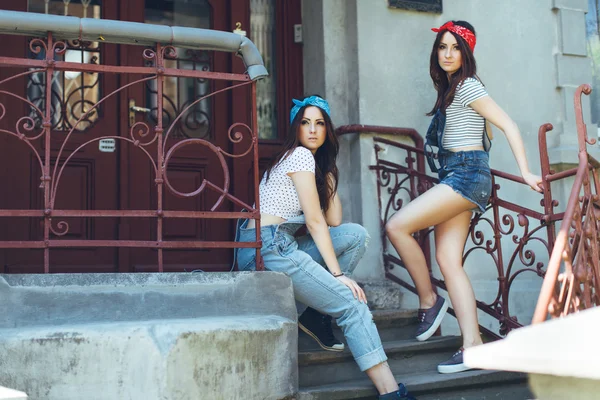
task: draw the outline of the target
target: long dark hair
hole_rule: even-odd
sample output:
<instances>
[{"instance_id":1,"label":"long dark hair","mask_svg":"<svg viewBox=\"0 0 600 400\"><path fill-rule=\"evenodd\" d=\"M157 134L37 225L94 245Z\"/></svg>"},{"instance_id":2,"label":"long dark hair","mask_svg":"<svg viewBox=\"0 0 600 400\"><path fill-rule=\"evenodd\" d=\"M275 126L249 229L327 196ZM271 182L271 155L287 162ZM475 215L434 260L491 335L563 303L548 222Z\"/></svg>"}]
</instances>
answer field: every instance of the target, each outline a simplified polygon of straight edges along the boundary
<instances>
[{"instance_id":1,"label":"long dark hair","mask_svg":"<svg viewBox=\"0 0 600 400\"><path fill-rule=\"evenodd\" d=\"M329 203L337 189L338 185L339 172L337 166L336 161L339 150L339 142L333 124L329 115L322 108L318 107L322 114L326 129L326 135L324 143L316 152L315 156L316 165L315 172L316 184L321 207L325 212L329 207ZM312 106L308 105L301 108L292 122L290 129L281 151L274 159L272 163L266 170L266 179L268 180L273 167L288 157L296 147L302 146L298 139L298 134L300 125L303 118L305 109ZM331 174L333 178L333 186L326 177Z\"/></svg>"},{"instance_id":2,"label":"long dark hair","mask_svg":"<svg viewBox=\"0 0 600 400\"><path fill-rule=\"evenodd\" d=\"M433 81L434 86L438 94L436 102L433 108L427 115L433 115L439 109L444 110L451 104L454 99L456 88L464 79L471 77L475 77L479 80L476 74L477 68L475 59L473 53L465 40L459 35L453 32L446 30L439 31L434 42L430 57L430 75ZM451 33L456 39L461 56L461 67L448 78L448 74L440 67L438 59L438 51L443 35L447 32ZM472 25L465 21L451 21L456 25L464 27L470 30L475 35L476 33Z\"/></svg>"}]
</instances>

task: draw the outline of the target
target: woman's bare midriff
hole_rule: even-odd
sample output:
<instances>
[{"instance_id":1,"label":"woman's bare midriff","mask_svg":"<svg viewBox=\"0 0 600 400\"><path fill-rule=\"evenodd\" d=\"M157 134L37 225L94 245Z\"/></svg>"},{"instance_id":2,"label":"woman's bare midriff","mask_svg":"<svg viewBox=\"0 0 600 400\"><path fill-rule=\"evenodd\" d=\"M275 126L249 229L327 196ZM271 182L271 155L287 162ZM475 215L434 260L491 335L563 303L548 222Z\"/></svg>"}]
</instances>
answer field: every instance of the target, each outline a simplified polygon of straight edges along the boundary
<instances>
[{"instance_id":1,"label":"woman's bare midriff","mask_svg":"<svg viewBox=\"0 0 600 400\"><path fill-rule=\"evenodd\" d=\"M476 151L478 150L482 151L485 149L481 146L469 146L465 147L462 147L453 149L449 149L448 151L455 152L472 151Z\"/></svg>"},{"instance_id":2,"label":"woman's bare midriff","mask_svg":"<svg viewBox=\"0 0 600 400\"><path fill-rule=\"evenodd\" d=\"M261 218L260 222L261 226L262 227L270 225L276 225L286 221L285 219L278 216L276 216L264 213L261 213ZM247 229L254 229L255 227L255 221L254 219L250 219L247 225Z\"/></svg>"}]
</instances>

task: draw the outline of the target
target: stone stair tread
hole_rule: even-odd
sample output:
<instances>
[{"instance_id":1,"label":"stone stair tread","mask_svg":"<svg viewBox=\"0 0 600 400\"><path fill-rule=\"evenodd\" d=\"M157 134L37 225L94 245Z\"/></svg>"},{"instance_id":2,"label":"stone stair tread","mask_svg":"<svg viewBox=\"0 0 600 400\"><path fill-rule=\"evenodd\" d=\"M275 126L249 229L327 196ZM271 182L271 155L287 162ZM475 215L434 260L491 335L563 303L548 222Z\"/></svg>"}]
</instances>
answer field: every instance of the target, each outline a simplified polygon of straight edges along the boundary
<instances>
[{"instance_id":1,"label":"stone stair tread","mask_svg":"<svg viewBox=\"0 0 600 400\"><path fill-rule=\"evenodd\" d=\"M440 374L435 370L411 375L396 376L397 381L405 384L414 394L460 388L465 388L484 385L526 381L526 375L516 372L512 372L489 370L474 370L452 374ZM357 399L368 397L376 398L377 393L371 381L365 378L363 379L309 387L300 387L296 400L334 400Z\"/></svg>"},{"instance_id":2,"label":"stone stair tread","mask_svg":"<svg viewBox=\"0 0 600 400\"><path fill-rule=\"evenodd\" d=\"M424 342L419 342L414 339L383 342L383 346L386 354L390 357L396 354L445 350L456 350L462 345L462 339L458 336L443 336L439 337L433 337ZM352 354L346 345L346 349L342 352L334 352L321 350L309 351L298 351L298 363L299 367L344 361L348 359L352 359Z\"/></svg>"},{"instance_id":3,"label":"stone stair tread","mask_svg":"<svg viewBox=\"0 0 600 400\"><path fill-rule=\"evenodd\" d=\"M417 318L417 309L378 309L376 310L372 310L371 312L375 320L379 319L390 318Z\"/></svg>"},{"instance_id":4,"label":"stone stair tread","mask_svg":"<svg viewBox=\"0 0 600 400\"><path fill-rule=\"evenodd\" d=\"M388 323L397 324L402 321L401 325L416 323L417 313L417 309L378 309L376 310L372 310L371 313L373 317L374 322L379 326ZM333 326L336 326L335 321Z\"/></svg>"}]
</instances>

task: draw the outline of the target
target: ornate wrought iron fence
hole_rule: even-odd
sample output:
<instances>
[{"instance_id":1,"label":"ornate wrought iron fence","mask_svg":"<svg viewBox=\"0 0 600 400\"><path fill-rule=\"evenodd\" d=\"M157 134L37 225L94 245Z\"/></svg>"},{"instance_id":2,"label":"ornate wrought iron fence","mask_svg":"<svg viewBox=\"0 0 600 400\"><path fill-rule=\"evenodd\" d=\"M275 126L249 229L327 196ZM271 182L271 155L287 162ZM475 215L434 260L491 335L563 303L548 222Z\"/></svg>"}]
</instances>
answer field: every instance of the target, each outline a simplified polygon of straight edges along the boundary
<instances>
[{"instance_id":1,"label":"ornate wrought iron fence","mask_svg":"<svg viewBox=\"0 0 600 400\"><path fill-rule=\"evenodd\" d=\"M598 172L600 162L587 154L587 144L593 145L596 141L588 138L586 127L582 117L581 102L582 93L587 95L591 94L591 86L582 84L575 93L575 103L579 150L579 163L563 220L554 245L533 319L533 323L543 322L548 316L559 317L585 309L600 305L600 182ZM563 267L561 271L561 260Z\"/></svg>"},{"instance_id":2,"label":"ornate wrought iron fence","mask_svg":"<svg viewBox=\"0 0 600 400\"><path fill-rule=\"evenodd\" d=\"M579 192L577 185L583 185L585 194L579 201L576 232L572 239L573 245L580 248L578 262L567 275L561 275L561 282L572 285L575 278L581 289L572 294L573 290L562 289L559 303L574 302L573 298L576 294L585 298L580 304L598 304L598 222L591 217L600 213L592 204L599 205L597 191L598 183L597 172L593 173L596 192L592 193L584 176L596 161L586 154L580 100L576 100L580 146L580 158L587 161L579 167L556 173L550 169L546 140L546 133L553 129L549 123L540 127L538 137L541 169L545 190L540 201L540 211L521 205L519 200L511 198L513 191L503 190L505 186L526 184L521 177L492 169L493 188L491 198L485 213L476 215L472 220L463 258L465 262L476 253L483 253L489 260L488 265L496 270L497 288L492 300L486 301L477 297L477 308L500 322L498 332L481 327L487 334L499 338L522 324L512 312L509 301L516 279L526 273L539 278L540 283L548 271L556 275L557 266L556 255L564 252L555 248L556 233L555 224L563 219L565 212L555 212L559 204L552 194L552 183L577 174L574 192L576 197ZM380 223L383 248L383 259L387 277L411 291L417 293L411 281L403 279L392 271L396 268L405 266L386 239L385 225L389 218L407 202L413 199L439 181L428 174L425 165L425 154L422 137L413 129L355 125L341 127L337 133L365 133L395 135L394 139L377 136L373 138L376 161L370 168L377 174L377 193L380 210ZM423 250L430 270L432 266L430 237L433 229L429 228L414 235ZM446 290L445 282L432 274L431 278L435 287ZM556 243L562 250L566 242L566 230ZM398 142L397 137L403 137L403 142L412 140L412 144ZM569 205L567 212L573 214L573 206ZM574 257L569 247L568 257ZM595 220L596 228L591 228Z\"/></svg>"},{"instance_id":3,"label":"ornate wrought iron fence","mask_svg":"<svg viewBox=\"0 0 600 400\"><path fill-rule=\"evenodd\" d=\"M0 103L0 133L14 137L30 149L34 159L42 173L39 186L43 193L43 206L38 209L0 209L0 219L7 217L40 218L44 236L38 239L0 242L0 248L44 249L44 273L50 272L50 250L56 248L112 247L147 248L157 249L158 272L163 272L163 249L229 248L240 247L256 248L258 269L261 269L259 225L255 242L164 240L163 227L166 219L222 219L251 218L260 224L258 189L259 177L256 93L256 80L267 75L260 55L251 41L233 33L103 20L101 24L96 24L95 20L4 11L0 11L0 33L30 35L39 32L47 32L47 37L30 40L30 51L38 57L31 58L0 57L0 66L24 70L0 82L0 94L27 106L28 112L12 126L2 121L7 116L7 105ZM93 209L81 210L57 209L56 202L65 168L78 152L105 139L128 142L146 156L151 166L156 190L157 206L154 210ZM249 147L238 154L232 154L202 138L187 138L177 141L170 141L186 112L202 101L246 85L251 85L252 127L240 122L232 124L226 132L216 132L217 135L226 135L231 143L240 143L249 135ZM118 97L123 91L135 85L145 85L151 82L156 90L155 120L148 122L135 122L125 136L112 131L103 136L84 142L71 151L64 151L74 136L107 99ZM72 71L96 74L131 74L143 77L104 95L78 114L78 118L57 136L53 129L59 110L53 107L53 81L57 71ZM63 220L70 217L87 218L150 218L156 221L155 240L66 240L62 238L69 230L69 223ZM179 150L190 145L203 146L217 158L223 173L223 183L219 185L210 181L211 176L203 179L199 187L188 193L179 192L170 184L168 172L170 161ZM146 66L103 65L65 61L63 56L69 49L68 40L80 42L100 40L104 43L139 44L140 54L147 62ZM176 46L182 48L237 52L244 60L248 70L243 74L174 68L169 68L164 61L177 58ZM194 99L174 116L170 124L164 122L163 85L167 79L182 77L203 80L233 82L229 86ZM227 160L247 156L253 159L252 173L255 208L230 193L230 173ZM163 208L165 190L176 196L186 198L198 196L207 189L217 193L219 199L206 211L170 211ZM34 76L45 79L39 90L39 102L2 89L9 81ZM248 212L232 212L218 211L227 200ZM51 144L53 140L63 141L57 154L51 154Z\"/></svg>"}]
</instances>

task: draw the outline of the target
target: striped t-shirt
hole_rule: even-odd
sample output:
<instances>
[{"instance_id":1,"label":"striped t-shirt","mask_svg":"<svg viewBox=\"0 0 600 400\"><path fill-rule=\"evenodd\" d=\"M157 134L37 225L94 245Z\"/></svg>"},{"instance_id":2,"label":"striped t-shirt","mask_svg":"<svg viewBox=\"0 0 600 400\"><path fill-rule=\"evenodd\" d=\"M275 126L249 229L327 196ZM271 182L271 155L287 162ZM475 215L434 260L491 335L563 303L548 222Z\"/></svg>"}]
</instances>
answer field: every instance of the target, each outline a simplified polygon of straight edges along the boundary
<instances>
[{"instance_id":1,"label":"striped t-shirt","mask_svg":"<svg viewBox=\"0 0 600 400\"><path fill-rule=\"evenodd\" d=\"M474 101L488 95L483 85L476 79L471 77L466 79L457 86L453 102L446 108L446 120L442 146L446 149L454 149L462 147L475 146L481 146L483 137L485 119L468 105Z\"/></svg>"}]
</instances>

